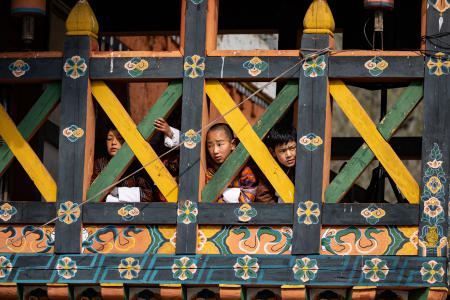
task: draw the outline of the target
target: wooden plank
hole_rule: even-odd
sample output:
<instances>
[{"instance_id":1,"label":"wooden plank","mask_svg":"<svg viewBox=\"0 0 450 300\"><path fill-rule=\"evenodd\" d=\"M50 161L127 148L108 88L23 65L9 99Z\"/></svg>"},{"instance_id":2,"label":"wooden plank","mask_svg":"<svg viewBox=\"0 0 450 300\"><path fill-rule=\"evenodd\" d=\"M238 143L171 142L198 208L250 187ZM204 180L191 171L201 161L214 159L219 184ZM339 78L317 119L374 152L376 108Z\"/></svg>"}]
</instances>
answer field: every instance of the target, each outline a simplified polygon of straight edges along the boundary
<instances>
[{"instance_id":1,"label":"wooden plank","mask_svg":"<svg viewBox=\"0 0 450 300\"><path fill-rule=\"evenodd\" d=\"M60 51L27 51L23 52L2 52L0 55L0 59L8 58L9 59L31 58L37 59L40 58L62 58L62 52Z\"/></svg>"},{"instance_id":2,"label":"wooden plank","mask_svg":"<svg viewBox=\"0 0 450 300\"><path fill-rule=\"evenodd\" d=\"M208 52L208 56L226 56L224 57L231 56L271 56L275 57L284 56L294 56L298 57L299 55L299 50L216 50Z\"/></svg>"},{"instance_id":3,"label":"wooden plank","mask_svg":"<svg viewBox=\"0 0 450 300\"><path fill-rule=\"evenodd\" d=\"M136 156L159 189L166 199L170 202L177 202L178 187L176 182L152 148L139 132L130 117L117 98L104 82L95 80L92 84L92 93L102 108L109 117Z\"/></svg>"},{"instance_id":4,"label":"wooden plank","mask_svg":"<svg viewBox=\"0 0 450 300\"><path fill-rule=\"evenodd\" d=\"M217 171L215 175L211 180L204 188L202 191L202 202L213 202L216 197L225 189L228 183L237 173L240 167L242 167L249 157L249 153L241 143L236 148L230 155L229 159L224 162ZM253 129L259 138L263 139L264 137L283 114L287 110L298 95L298 84L292 80L286 84L277 96L277 97L266 109L264 113L258 121L254 124Z\"/></svg>"},{"instance_id":5,"label":"wooden plank","mask_svg":"<svg viewBox=\"0 0 450 300\"><path fill-rule=\"evenodd\" d=\"M293 212L294 217L292 254L306 254L319 253L321 220L321 207L324 192L329 180L329 166L331 139L331 103L329 96L328 80L327 76L328 68L328 54L324 53L318 57L311 58L314 62L309 61L309 65L315 64L322 74L318 73L316 77L312 77L313 73L308 73L307 62L302 65L299 80L299 99L297 109L297 139L299 143L297 147L295 185L295 206ZM329 47L333 42L332 38L325 34L304 34L302 38L302 48L313 49L323 49ZM301 141L315 141L315 145L309 144ZM312 54L312 51L306 51L304 55ZM310 216L308 211L313 212Z\"/></svg>"},{"instance_id":6,"label":"wooden plank","mask_svg":"<svg viewBox=\"0 0 450 300\"><path fill-rule=\"evenodd\" d=\"M448 116L450 112L450 108L448 104L450 100L450 80L448 73L449 58L440 56L436 53L448 53L447 45L450 41L449 35L438 39L426 39L426 52L430 54L425 60L424 95L422 154L422 171L420 185L421 196L420 201L421 206L419 230L419 256L444 256L449 257L447 241L449 229L448 216L448 197L449 191L448 178L450 170L448 159L450 155L449 149L450 123ZM428 6L426 18L426 36L433 36L450 31L449 14L439 12L437 4ZM430 214L429 210L431 202L436 209L436 215Z\"/></svg>"},{"instance_id":7,"label":"wooden plank","mask_svg":"<svg viewBox=\"0 0 450 300\"><path fill-rule=\"evenodd\" d=\"M253 159L286 204L294 202L294 185L270 153L264 144L253 130L245 117L239 109L232 109L236 106L233 100L218 81L208 80L205 89L208 96L222 115L229 112L224 118L233 130L236 135L249 153Z\"/></svg>"},{"instance_id":8,"label":"wooden plank","mask_svg":"<svg viewBox=\"0 0 450 300\"><path fill-rule=\"evenodd\" d=\"M392 288L396 287L413 288L433 287L441 289L436 291L442 291L446 283L442 281L428 282L423 280L420 271L424 266L433 260L442 266L446 262L445 258L396 256L332 256L304 255L300 256L282 255L261 255L247 254L250 258L254 258L257 264L254 269L253 277L244 278L236 271L234 266L244 258L245 254L227 255L188 255L183 261L192 261L192 273L181 281L178 277L174 277L172 266L182 256L174 255L126 254L98 254L63 255L41 254L7 254L6 258L14 264L12 270L4 279L4 283L15 282L21 284L61 283L76 284L143 284L148 284L149 280L154 284L160 284L167 288L167 284L207 285L229 284L261 287L271 285L275 286L304 284L310 287L330 286L343 287L354 286L378 288ZM373 261L377 263L382 262L388 269L385 277L373 282L366 278L363 269L365 265L370 266ZM118 270L118 266L125 259L130 257L137 261L140 268L135 277L127 280ZM57 263L62 257L67 257L76 263L77 269L75 276L67 279L58 274ZM309 277L303 281L300 270L305 261L309 261L312 270Z\"/></svg>"},{"instance_id":9,"label":"wooden plank","mask_svg":"<svg viewBox=\"0 0 450 300\"><path fill-rule=\"evenodd\" d=\"M136 56L134 57L100 57L91 59L91 65L90 78L93 80L99 80L120 79L126 81L133 81L133 82L151 79L166 80L177 78L179 79L183 77L183 58L179 57L147 57ZM134 58L139 58L143 65L140 70L136 69L129 70L126 68L127 63L131 61Z\"/></svg>"},{"instance_id":10,"label":"wooden plank","mask_svg":"<svg viewBox=\"0 0 450 300\"><path fill-rule=\"evenodd\" d=\"M87 199L92 202L100 201L103 198L104 194L96 195L117 180L124 172L133 159L134 154L126 142L125 142L117 154L113 157L105 168L95 180L88 190ZM153 124L154 120L160 117L167 117L181 95L182 87L182 83L178 81L175 81L170 83L166 90L163 93L138 126L137 129L144 139L147 140L152 136L155 131Z\"/></svg>"},{"instance_id":11,"label":"wooden plank","mask_svg":"<svg viewBox=\"0 0 450 300\"><path fill-rule=\"evenodd\" d=\"M349 56L353 57L358 56L397 56L424 56L424 54L420 51L394 51L372 50L333 50L331 51L330 52L330 57L343 56Z\"/></svg>"},{"instance_id":12,"label":"wooden plank","mask_svg":"<svg viewBox=\"0 0 450 300\"><path fill-rule=\"evenodd\" d=\"M383 78L390 78L395 79L406 78L410 79L419 78L423 78L424 72L424 56L376 56L330 56L329 63L329 72L328 74L330 78L362 78L372 80ZM366 66L366 63L375 57L385 61L384 69L372 69L372 74Z\"/></svg>"},{"instance_id":13,"label":"wooden plank","mask_svg":"<svg viewBox=\"0 0 450 300\"><path fill-rule=\"evenodd\" d=\"M37 202L17 201L5 203L4 201L0 206L0 209L5 209L7 204L12 207L6 210L10 210L10 213L6 213L0 220L0 224L42 224L47 222L55 217L56 208L56 204L51 202ZM6 216L9 215L10 219Z\"/></svg>"},{"instance_id":14,"label":"wooden plank","mask_svg":"<svg viewBox=\"0 0 450 300\"><path fill-rule=\"evenodd\" d=\"M206 99L204 91L204 74L202 70L208 69L208 66L202 62L206 56L205 46L206 42L206 26L208 1L189 1L187 0L182 2L184 21L184 26L182 25L184 36L184 66L185 70L183 81L182 113L181 118L181 130L182 134L192 130L196 132L201 129L206 121L203 117L206 112ZM201 188L204 184L205 178L203 168L205 166L204 143L204 134L202 131L201 136L201 143L195 144L195 148L182 146L180 149L179 180L180 191L178 200L179 210L184 210L186 204L192 203L191 209L195 208L199 201ZM187 221L181 219L177 221L177 231L176 254L192 254L196 253L197 245L197 223L195 218ZM195 58L196 62L192 63Z\"/></svg>"},{"instance_id":15,"label":"wooden plank","mask_svg":"<svg viewBox=\"0 0 450 300\"><path fill-rule=\"evenodd\" d=\"M92 124L95 119L88 75L89 71L90 50L97 46L97 41L87 36L67 36L64 41L63 59L65 68L62 73L61 105L58 165L58 177L57 210L61 212L61 218L55 225L55 253L79 253L81 248L81 219L78 214L78 210L81 216L82 208L76 206L84 201L89 184L90 174L85 170L93 166L93 141L95 129Z\"/></svg>"},{"instance_id":16,"label":"wooden plank","mask_svg":"<svg viewBox=\"0 0 450 300\"><path fill-rule=\"evenodd\" d=\"M208 67L205 71L205 77L209 79L243 80L252 81L269 81L276 77L297 63L301 59L297 56L278 56L274 57L266 56L246 56L228 57L224 56L220 57L212 57L210 56L206 58L206 63ZM257 70L250 72L249 66L244 66L245 64L255 58L259 58L264 66ZM298 78L300 68L294 68L281 77L281 80L289 79L293 77Z\"/></svg>"},{"instance_id":17,"label":"wooden plank","mask_svg":"<svg viewBox=\"0 0 450 300\"><path fill-rule=\"evenodd\" d=\"M143 58L145 57L151 59L151 58L168 57L183 57L179 50L172 51L92 51L91 56L92 59L99 58L128 58L139 57Z\"/></svg>"},{"instance_id":18,"label":"wooden plank","mask_svg":"<svg viewBox=\"0 0 450 300\"><path fill-rule=\"evenodd\" d=\"M347 164L328 186L325 195L325 202L330 203L336 203L344 196L346 192L375 157L373 153L365 143L359 149L347 163ZM416 106L422 97L423 95L423 85L419 80L411 83L409 87L404 91L380 124L376 125L378 130L385 140L389 141L396 130L404 121Z\"/></svg>"},{"instance_id":19,"label":"wooden plank","mask_svg":"<svg viewBox=\"0 0 450 300\"><path fill-rule=\"evenodd\" d=\"M219 0L208 0L207 16L206 33L206 44L205 48L207 56L210 55L210 52L216 50L217 46L218 19L219 11Z\"/></svg>"},{"instance_id":20,"label":"wooden plank","mask_svg":"<svg viewBox=\"0 0 450 300\"><path fill-rule=\"evenodd\" d=\"M18 82L16 81L24 82L28 81L37 82L41 82L53 80L60 80L61 78L62 62L61 57L44 57L40 58L32 57L12 57L10 58L0 58L0 82ZM20 63L17 61L21 61L22 68L23 72L13 72L9 67L13 68L14 64Z\"/></svg>"},{"instance_id":21,"label":"wooden plank","mask_svg":"<svg viewBox=\"0 0 450 300\"><path fill-rule=\"evenodd\" d=\"M322 208L322 224L325 225L381 225L418 225L419 221L419 206L416 204L390 204L386 203L368 204L341 204L325 203Z\"/></svg>"},{"instance_id":22,"label":"wooden plank","mask_svg":"<svg viewBox=\"0 0 450 300\"><path fill-rule=\"evenodd\" d=\"M377 130L375 125L354 96L348 89L342 81L338 80L334 80L330 82L330 90L331 94L357 130L377 157L388 173L394 181L407 200L411 203L419 203L419 187L409 172L389 145Z\"/></svg>"},{"instance_id":23,"label":"wooden plank","mask_svg":"<svg viewBox=\"0 0 450 300\"><path fill-rule=\"evenodd\" d=\"M39 98L17 127L18 130L25 140L29 141L39 129L51 112L56 106L60 97L61 91L61 87L60 83L50 83L44 92ZM0 147L0 177L11 163L14 156L8 146L5 144Z\"/></svg>"},{"instance_id":24,"label":"wooden plank","mask_svg":"<svg viewBox=\"0 0 450 300\"><path fill-rule=\"evenodd\" d=\"M13 154L17 159L40 192L46 201L52 202L56 202L57 187L55 182L50 174L27 142L22 136L11 119L2 106L0 106L0 131L0 135L8 146Z\"/></svg>"},{"instance_id":25,"label":"wooden plank","mask_svg":"<svg viewBox=\"0 0 450 300\"><path fill-rule=\"evenodd\" d=\"M293 206L292 204L277 204L253 203L250 205L256 215L247 219L248 218L242 218L238 212L242 205L243 204L236 204L218 205L215 203L199 203L198 224L236 225L249 224L268 225L266 224L291 225L293 222L293 218L292 214Z\"/></svg>"},{"instance_id":26,"label":"wooden plank","mask_svg":"<svg viewBox=\"0 0 450 300\"><path fill-rule=\"evenodd\" d=\"M389 143L393 149L400 159L405 160L421 160L421 155L422 137L394 137L389 140ZM360 137L332 137L332 145L331 160L350 160L355 153L364 143L364 140ZM381 127L377 124L377 128Z\"/></svg>"},{"instance_id":27,"label":"wooden plank","mask_svg":"<svg viewBox=\"0 0 450 300\"><path fill-rule=\"evenodd\" d=\"M156 202L154 203L135 203L131 204L123 203L89 203L84 205L83 216L83 223L86 224L176 224L176 203L160 203ZM128 205L133 205L140 213L132 218L125 218L120 215L120 210Z\"/></svg>"}]
</instances>

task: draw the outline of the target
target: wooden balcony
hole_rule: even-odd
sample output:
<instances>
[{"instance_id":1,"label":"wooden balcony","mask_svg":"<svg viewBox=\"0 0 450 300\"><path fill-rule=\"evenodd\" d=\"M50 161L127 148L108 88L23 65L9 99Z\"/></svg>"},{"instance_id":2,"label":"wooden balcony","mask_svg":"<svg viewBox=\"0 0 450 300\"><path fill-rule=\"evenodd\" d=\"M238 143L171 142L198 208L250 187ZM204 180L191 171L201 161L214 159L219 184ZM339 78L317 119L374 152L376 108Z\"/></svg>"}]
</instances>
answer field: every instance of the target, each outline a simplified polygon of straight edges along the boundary
<instances>
[{"instance_id":1,"label":"wooden balcony","mask_svg":"<svg viewBox=\"0 0 450 300\"><path fill-rule=\"evenodd\" d=\"M47 83L46 88L20 123L15 124L0 105L0 135L6 143L0 147L0 175L4 173L15 158L20 163L43 197L44 202L14 201L0 204L0 294L9 295L17 289L20 299L33 287L42 287L49 296L67 298L81 295L90 286L105 299L113 299L125 290L125 300L137 295L137 289L148 288L163 298L194 298L199 287L206 287L224 299L256 297L256 290L265 288L284 298L312 299L330 289L343 299L377 299L386 289L410 299L442 299L447 296L448 176L448 95L447 91L449 59L443 48L427 42L422 51L338 51L333 49L334 22L330 13L323 24L312 24L314 33L303 33L301 50L247 51L222 51L216 49L218 0L183 2L180 51L99 51L94 24L86 24L86 11L69 15L64 52L0 53L0 83ZM219 204L214 202L251 157L286 203ZM407 203L339 203L372 160L378 159ZM102 202L109 189L123 174L134 158L139 161L168 202L116 203ZM232 81L273 81L287 83L252 127L221 83ZM205 129L211 119L208 108L214 105L241 142L209 183L205 185ZM294 106L297 113L297 157L295 182L290 181L262 141L270 129ZM181 98L181 122L180 173L178 183L168 171L149 142L155 131L153 121L159 117L168 117ZM140 123L136 125L108 83L119 82L167 81L169 85ZM94 156L95 124L94 102L98 104L125 139L125 143L91 186L90 181ZM366 84L401 84L407 87L380 122L374 123L346 85L356 82ZM58 179L52 177L28 142L42 127L51 112L59 103L61 107L58 149ZM342 139L332 136L332 106L338 104L362 138ZM421 100L424 108L422 137L392 138ZM413 156L422 159L422 180L417 183L401 160ZM346 166L330 181L330 161L336 156L348 158ZM424 15L429 25L437 22L440 15L431 4ZM267 67L250 71L244 65L255 59ZM81 31L70 27L75 18L90 29ZM438 33L432 25L423 28L428 36ZM79 12L87 3L80 1L71 12ZM316 1L312 4L327 8L326 1ZM308 11L304 20L310 22L314 12ZM450 28L447 21L440 30L446 33ZM194 135L201 137L195 143L189 138ZM143 64L131 70L125 66Z\"/></svg>"}]
</instances>

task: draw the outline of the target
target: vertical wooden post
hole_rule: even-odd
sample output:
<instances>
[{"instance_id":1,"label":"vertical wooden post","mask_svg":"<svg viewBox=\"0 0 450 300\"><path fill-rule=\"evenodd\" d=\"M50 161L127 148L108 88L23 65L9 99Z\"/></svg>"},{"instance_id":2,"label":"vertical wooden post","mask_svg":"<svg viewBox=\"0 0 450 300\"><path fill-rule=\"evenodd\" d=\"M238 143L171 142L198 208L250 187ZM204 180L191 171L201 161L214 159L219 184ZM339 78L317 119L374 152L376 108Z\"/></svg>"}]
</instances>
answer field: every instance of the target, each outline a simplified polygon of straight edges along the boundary
<instances>
[{"instance_id":1,"label":"vertical wooden post","mask_svg":"<svg viewBox=\"0 0 450 300\"><path fill-rule=\"evenodd\" d=\"M94 149L95 120L89 80L89 67L90 51L98 48L97 40L98 26L95 16L88 3L79 1L73 8L66 22L67 35L64 42L62 88L61 97L61 120L60 125L61 131L59 141L59 164L57 202L57 213L60 217L55 226L56 242L55 240L55 253L79 253L81 244L81 208L77 205L85 200L92 172Z\"/></svg>"},{"instance_id":2,"label":"vertical wooden post","mask_svg":"<svg viewBox=\"0 0 450 300\"><path fill-rule=\"evenodd\" d=\"M448 103L450 102L450 76L448 72L449 61L446 46L450 41L450 36L442 36L437 39L432 36L450 31L449 11L440 12L440 6L430 4L427 9L426 22L426 36L430 36L426 42L425 70L424 79L424 105L422 151L422 178L420 186L420 205L419 240L419 256L447 256L448 216L448 205L449 189L448 191L449 157L450 120L448 117L450 110Z\"/></svg>"},{"instance_id":3,"label":"vertical wooden post","mask_svg":"<svg viewBox=\"0 0 450 300\"><path fill-rule=\"evenodd\" d=\"M298 140L295 187L294 226L292 254L318 254L320 245L321 213L321 205L323 201L324 192L329 182L329 168L331 137L331 112L327 74L328 66L328 52L306 59L301 68L299 82L298 121L297 136ZM305 16L304 23L304 33L301 44L302 48L319 50L329 47L333 42L334 20L326 1L313 1ZM301 51L305 56L314 52L311 51Z\"/></svg>"},{"instance_id":4,"label":"vertical wooden post","mask_svg":"<svg viewBox=\"0 0 450 300\"><path fill-rule=\"evenodd\" d=\"M206 37L206 25L207 7L208 1L201 1L185 0L186 9L185 14L184 71L182 105L181 136L190 130L197 132L202 126L202 121L204 94L205 45ZM202 143L196 143L193 147L181 146L180 154L178 210L179 214L177 229L176 254L195 254L196 250L197 232L197 225L195 216L198 212L197 205L200 195L200 182L204 180L201 175L200 169L201 147ZM189 209L189 214L195 214L190 218L180 218L180 212L185 212Z\"/></svg>"}]
</instances>

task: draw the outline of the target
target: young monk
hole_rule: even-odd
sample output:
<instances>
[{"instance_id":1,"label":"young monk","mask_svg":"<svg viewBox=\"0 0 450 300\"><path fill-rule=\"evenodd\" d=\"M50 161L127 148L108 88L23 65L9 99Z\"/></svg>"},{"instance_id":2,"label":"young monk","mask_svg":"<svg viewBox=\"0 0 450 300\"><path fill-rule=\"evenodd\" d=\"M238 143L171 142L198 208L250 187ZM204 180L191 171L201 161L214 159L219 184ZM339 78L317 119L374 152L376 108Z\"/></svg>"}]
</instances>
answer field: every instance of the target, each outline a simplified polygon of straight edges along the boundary
<instances>
[{"instance_id":1,"label":"young monk","mask_svg":"<svg viewBox=\"0 0 450 300\"><path fill-rule=\"evenodd\" d=\"M152 202L152 184L143 176L142 171L119 183L108 195L105 202ZM108 157L102 157L95 160L91 180L91 185L98 176L107 165L112 157L115 156L120 149L124 141L117 129L110 124L106 139L106 148Z\"/></svg>"},{"instance_id":2,"label":"young monk","mask_svg":"<svg viewBox=\"0 0 450 300\"><path fill-rule=\"evenodd\" d=\"M220 166L224 163L236 146L236 141L232 130L227 123L218 123L209 128L206 138L206 144L208 155L208 161L210 165L207 169L206 178L206 183L208 183ZM224 203L247 203L255 201L256 194L257 180L252 169L246 165L218 199L217 202Z\"/></svg>"},{"instance_id":3,"label":"young monk","mask_svg":"<svg viewBox=\"0 0 450 300\"><path fill-rule=\"evenodd\" d=\"M277 124L270 131L266 139L266 144L270 152L279 164L291 181L295 183L296 146L296 140L297 136L295 128L289 125ZM266 176L261 175L257 193L257 202L273 203L277 202L282 204L283 200L279 196L265 177Z\"/></svg>"}]
</instances>

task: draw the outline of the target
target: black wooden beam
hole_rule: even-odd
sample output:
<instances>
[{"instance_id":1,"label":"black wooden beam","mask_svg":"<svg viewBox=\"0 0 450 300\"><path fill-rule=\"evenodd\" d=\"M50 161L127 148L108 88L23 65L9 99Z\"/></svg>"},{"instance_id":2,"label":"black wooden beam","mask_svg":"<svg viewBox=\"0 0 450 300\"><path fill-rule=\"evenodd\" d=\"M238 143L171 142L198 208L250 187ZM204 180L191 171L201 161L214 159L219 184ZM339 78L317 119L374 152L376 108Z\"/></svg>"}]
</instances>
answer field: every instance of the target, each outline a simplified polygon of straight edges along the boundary
<instances>
[{"instance_id":1,"label":"black wooden beam","mask_svg":"<svg viewBox=\"0 0 450 300\"><path fill-rule=\"evenodd\" d=\"M0 58L0 82L7 82L16 81L25 82L30 81L35 82L40 81L61 80L63 62L62 64L62 57L42 58L13 57L15 58Z\"/></svg>"},{"instance_id":2,"label":"black wooden beam","mask_svg":"<svg viewBox=\"0 0 450 300\"><path fill-rule=\"evenodd\" d=\"M165 80L178 78L179 79L183 77L183 57L139 57L140 60L145 60L148 66L140 72L133 72L133 70L129 70L124 66L134 58L132 57L125 57L103 58L96 57L98 58L92 58L90 63L91 67L90 72L90 78L93 80L103 80L120 79L126 81L131 81L135 82L141 80L145 80L147 81L152 79Z\"/></svg>"},{"instance_id":3,"label":"black wooden beam","mask_svg":"<svg viewBox=\"0 0 450 300\"><path fill-rule=\"evenodd\" d=\"M182 134L190 130L197 132L202 126L203 107L204 95L204 76L201 69L206 67L201 63L205 56L206 28L206 17L208 1L186 1L185 22L185 40L184 63L189 65L189 69L185 66L186 71L183 82L181 129ZM200 190L199 181L200 175L201 143L199 143L193 148L182 146L180 151L178 206L179 210L185 210L188 206L191 212L199 201ZM177 226L177 231L176 254L192 254L196 253L197 229L197 223L190 221L184 221L180 219Z\"/></svg>"},{"instance_id":4,"label":"black wooden beam","mask_svg":"<svg viewBox=\"0 0 450 300\"><path fill-rule=\"evenodd\" d=\"M340 78L344 79L349 78L354 78L372 80L375 78L393 80L408 79L423 78L424 74L424 56L377 56L375 59L381 59L385 61L387 65L384 69L376 68L370 70L367 66L368 65L367 61L373 60L375 56L329 56L329 65L328 76L334 78Z\"/></svg>"},{"instance_id":5,"label":"black wooden beam","mask_svg":"<svg viewBox=\"0 0 450 300\"><path fill-rule=\"evenodd\" d=\"M8 202L11 208L5 211L0 219L0 224L42 224L47 222L55 217L55 213L56 203L47 202L21 201ZM2 202L0 209L5 210L4 206L6 202Z\"/></svg>"}]
</instances>

